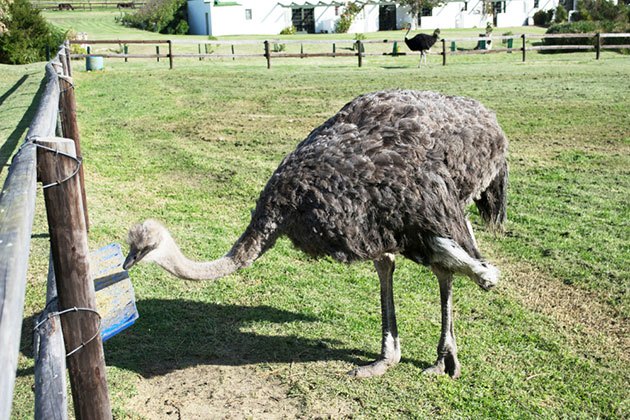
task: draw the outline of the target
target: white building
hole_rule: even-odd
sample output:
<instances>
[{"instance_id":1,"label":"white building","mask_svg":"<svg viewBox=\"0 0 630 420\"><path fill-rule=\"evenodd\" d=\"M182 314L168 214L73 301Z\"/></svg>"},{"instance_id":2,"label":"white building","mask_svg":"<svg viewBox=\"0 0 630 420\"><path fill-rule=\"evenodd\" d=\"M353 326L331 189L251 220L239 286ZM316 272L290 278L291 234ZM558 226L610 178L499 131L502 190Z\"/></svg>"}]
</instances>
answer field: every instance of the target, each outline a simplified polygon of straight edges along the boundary
<instances>
[{"instance_id":1,"label":"white building","mask_svg":"<svg viewBox=\"0 0 630 420\"><path fill-rule=\"evenodd\" d=\"M220 36L227 35L279 34L281 30L294 25L299 32L318 33L334 33L336 25L348 1L329 0L188 0L188 19L191 34ZM547 10L557 7L559 0L494 0L446 1L442 6L423 10L417 21L408 13L408 8L400 6L394 1L382 0L357 0L353 2L363 7L354 19L349 31L351 33L360 33L399 29L411 24L413 28L429 29L468 28L477 27L484 30L488 22L497 27L520 26L531 24L532 16L539 10Z\"/></svg>"}]
</instances>

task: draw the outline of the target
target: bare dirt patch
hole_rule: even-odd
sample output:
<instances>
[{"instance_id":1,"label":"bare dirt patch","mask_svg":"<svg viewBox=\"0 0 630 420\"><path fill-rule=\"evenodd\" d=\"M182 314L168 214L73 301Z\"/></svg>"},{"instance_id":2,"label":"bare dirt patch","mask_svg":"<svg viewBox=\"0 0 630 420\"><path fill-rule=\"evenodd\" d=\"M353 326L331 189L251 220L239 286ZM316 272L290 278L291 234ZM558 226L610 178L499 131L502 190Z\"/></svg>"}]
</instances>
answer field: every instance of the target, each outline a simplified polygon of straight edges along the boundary
<instances>
[{"instance_id":1,"label":"bare dirt patch","mask_svg":"<svg viewBox=\"0 0 630 420\"><path fill-rule=\"evenodd\" d=\"M273 377L259 372L252 366L226 366L204 365L174 371L167 374L143 380L138 383L138 394L131 402L130 409L141 416L151 419L209 419L220 418L224 419L257 418L294 418L299 416L301 403L297 398L287 398L287 388Z\"/></svg>"}]
</instances>

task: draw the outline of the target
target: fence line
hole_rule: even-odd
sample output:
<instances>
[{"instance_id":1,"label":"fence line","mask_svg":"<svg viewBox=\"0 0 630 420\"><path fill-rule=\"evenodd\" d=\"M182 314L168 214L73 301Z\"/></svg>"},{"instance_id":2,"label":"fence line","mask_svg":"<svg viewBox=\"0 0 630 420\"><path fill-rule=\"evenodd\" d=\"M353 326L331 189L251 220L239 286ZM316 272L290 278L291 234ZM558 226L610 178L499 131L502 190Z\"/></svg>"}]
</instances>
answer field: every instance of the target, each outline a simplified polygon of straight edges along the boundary
<instances>
[{"instance_id":1,"label":"fence line","mask_svg":"<svg viewBox=\"0 0 630 420\"><path fill-rule=\"evenodd\" d=\"M38 317L34 343L35 375L35 418L67 419L65 372L66 355L66 349L81 348L67 360L72 388L75 416L79 419L111 419L102 344L100 334L89 340L84 339L98 329L93 319L77 316L69 320L54 309L56 304L62 312L67 308L95 311L94 287L87 269L87 223L80 171L81 156L70 159L71 154L60 148L65 145L71 150L80 150L74 103L68 43L60 49L56 57L45 66L45 86L25 140L13 158L0 198L0 340L3 344L0 348L0 420L10 419L21 332L30 240L33 225L37 179L42 180L51 240L51 255L45 311ZM58 129L75 139L62 139L54 137Z\"/></svg>"},{"instance_id":2,"label":"fence line","mask_svg":"<svg viewBox=\"0 0 630 420\"><path fill-rule=\"evenodd\" d=\"M132 58L149 58L153 59L168 58L172 69L175 58L233 58L247 58L264 57L267 61L267 67L270 68L272 59L277 58L340 57L356 57L360 68L364 57L388 55L394 56L407 54L397 52L396 44L403 41L395 40L288 40L271 39L262 41L258 40L177 40L70 40L71 44L91 45L106 44L116 44L124 46L124 53L101 53L73 54L71 58L84 58L90 56L127 59ZM460 55L509 53L520 51L525 62L527 51L576 50L595 50L597 60L602 49L615 49L630 48L627 44L610 45L601 43L604 38L630 38L630 33L585 33L583 34L523 34L453 38L445 38L441 40L442 46L441 51L433 54L442 55L444 66L448 55ZM593 38L593 45L527 45L527 41L544 39L578 39ZM498 40L508 44L508 48L480 48L461 50L454 48L457 42L486 42ZM127 48L134 44L155 44L156 54L129 54ZM332 43L332 52L304 52L304 45L322 45ZM261 45L261 53L235 53L234 46L243 46L245 45ZM298 54L272 50L271 46L298 45L302 46ZM392 53L366 51L366 45L377 45L392 45ZM212 46L231 45L231 54L207 52L208 45ZM173 46L198 45L198 53L183 52L175 54ZM343 52L337 51L336 45L350 45L352 52ZM158 53L160 44L168 44L169 51L166 55ZM519 47L511 47L519 38L523 44ZM202 44L207 51L202 54ZM451 44L450 52L447 48L447 43Z\"/></svg>"},{"instance_id":3,"label":"fence line","mask_svg":"<svg viewBox=\"0 0 630 420\"><path fill-rule=\"evenodd\" d=\"M36 147L32 139L54 135L56 127L59 88L56 70L52 62L46 65L45 72L46 85L34 118L27 133L26 140L14 157L0 196L0 342L4 344L0 348L0 419L8 419L10 415L15 379L22 323L28 261L35 206L36 186Z\"/></svg>"}]
</instances>

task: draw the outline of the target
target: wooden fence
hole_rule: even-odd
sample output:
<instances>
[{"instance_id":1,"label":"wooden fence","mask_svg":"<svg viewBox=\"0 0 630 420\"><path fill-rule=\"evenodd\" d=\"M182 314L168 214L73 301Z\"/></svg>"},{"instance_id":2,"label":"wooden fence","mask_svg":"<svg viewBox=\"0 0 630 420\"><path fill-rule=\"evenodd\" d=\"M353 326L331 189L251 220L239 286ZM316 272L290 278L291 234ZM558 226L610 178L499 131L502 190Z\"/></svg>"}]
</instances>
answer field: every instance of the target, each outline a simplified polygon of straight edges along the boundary
<instances>
[{"instance_id":1,"label":"wooden fence","mask_svg":"<svg viewBox=\"0 0 630 420\"><path fill-rule=\"evenodd\" d=\"M112 419L105 375L104 355L99 330L100 322L96 313L94 287L89 274L87 239L87 216L81 170L82 166L69 55L69 43L45 66L45 87L25 140L14 157L0 196L0 343L0 420L10 419L22 323L30 239L32 231L37 180L42 181L51 245L46 307L36 321L34 347L35 369L35 418L68 419L65 377L66 362L68 366L73 397L75 418L80 419ZM56 133L70 138L55 137Z\"/></svg>"},{"instance_id":2,"label":"wooden fence","mask_svg":"<svg viewBox=\"0 0 630 420\"><path fill-rule=\"evenodd\" d=\"M126 61L131 58L159 59L168 59L172 69L176 58L194 58L198 59L225 58L232 59L260 57L266 59L268 69L274 59L284 58L341 57L355 57L360 68L363 64L363 58L373 56L394 56L410 54L400 40L263 40L179 40L71 40L71 44L88 45L88 54L72 54L71 58L84 58L88 56L95 56L109 58L120 58ZM587 33L583 34L519 34L487 37L447 38L441 40L441 45L437 45L432 49L441 51L428 53L442 56L442 64L446 65L448 56L461 55L505 53L521 52L522 61L526 61L527 52L538 51L585 51L592 50L596 52L595 58L600 60L600 52L605 49L629 49L630 44L603 43L605 39L630 38L629 33ZM570 45L547 45L543 42L556 39L565 39L569 40L578 38L590 40L589 45L580 44ZM118 52L91 52L89 47L100 44L118 45ZM146 45L150 44L155 46L155 52L129 53L129 45ZM507 47L480 48L476 47L458 48L461 44L486 45L496 41L504 43ZM215 52L212 48L229 45L229 52ZM299 52L284 52L286 46L299 46ZM235 53L238 47L246 52ZM305 52L305 47L317 51ZM160 50L160 46L166 46L166 50Z\"/></svg>"}]
</instances>

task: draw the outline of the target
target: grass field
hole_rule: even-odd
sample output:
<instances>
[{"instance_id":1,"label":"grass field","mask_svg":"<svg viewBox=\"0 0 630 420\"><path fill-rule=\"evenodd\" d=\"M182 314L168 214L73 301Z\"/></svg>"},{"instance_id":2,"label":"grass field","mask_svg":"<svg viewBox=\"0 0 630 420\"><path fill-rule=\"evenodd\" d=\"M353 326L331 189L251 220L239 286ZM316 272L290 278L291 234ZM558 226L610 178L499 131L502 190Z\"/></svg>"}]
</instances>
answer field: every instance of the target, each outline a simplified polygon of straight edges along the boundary
<instances>
[{"instance_id":1,"label":"grass field","mask_svg":"<svg viewBox=\"0 0 630 420\"><path fill-rule=\"evenodd\" d=\"M525 65L507 54L479 57L457 57L453 65L416 68L416 57L370 58L360 70L352 59L281 60L268 71L263 60L181 61L172 72L162 63L106 61L106 71L86 73L77 62L75 77L91 222L90 243L93 249L124 238L129 225L150 216L165 221L187 254L200 260L222 256L245 228L258 193L283 156L317 126L359 93L387 88L426 89L476 98L494 110L511 142L510 159L511 171L507 235L497 237L485 232L473 211L473 220L482 252L503 270L499 288L486 294L465 278L457 278L454 303L462 376L459 380L423 376L420 371L434 361L440 322L438 284L427 270L399 258L395 279L395 294L403 353L403 362L380 379L352 380L344 372L377 356L380 349L380 319L377 278L370 263L343 266L330 260L311 261L282 240L250 268L213 283L180 281L149 265L131 271L140 317L136 325L105 343L110 392L116 418L316 417L403 418L627 418L629 413L628 273L630 133L630 58L607 52L598 63L590 54L536 55ZM48 250L47 228L40 198L32 245L32 254L13 418L32 418L31 316L42 309ZM0 111L3 115L0 136L12 139L1 151L9 157L24 127L23 116L43 74L43 66L0 67Z\"/></svg>"}]
</instances>

